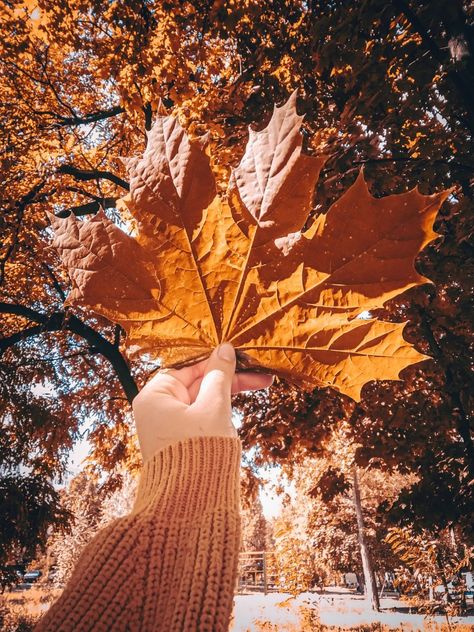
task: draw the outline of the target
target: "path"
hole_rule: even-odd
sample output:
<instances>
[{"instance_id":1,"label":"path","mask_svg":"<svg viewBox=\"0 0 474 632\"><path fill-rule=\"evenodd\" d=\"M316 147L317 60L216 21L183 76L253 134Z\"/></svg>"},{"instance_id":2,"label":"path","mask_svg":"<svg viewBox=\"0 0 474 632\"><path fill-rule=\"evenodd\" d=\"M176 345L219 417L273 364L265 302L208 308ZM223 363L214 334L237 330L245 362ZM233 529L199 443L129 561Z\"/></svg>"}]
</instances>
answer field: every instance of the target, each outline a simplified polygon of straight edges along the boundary
<instances>
[{"instance_id":1,"label":"path","mask_svg":"<svg viewBox=\"0 0 474 632\"><path fill-rule=\"evenodd\" d=\"M446 622L446 618L442 616L433 617L428 620L418 614L410 614L406 603L394 598L381 598L381 613L376 613L371 611L364 597L342 588L327 588L324 593L303 593L294 599L288 594L281 593L236 595L235 599L234 620L229 632L310 632L317 621L325 625L347 628L378 622L390 629L411 631L424 630L434 630ZM474 629L474 615L453 620L452 630L461 629L465 632ZM258 626L258 621L266 624Z\"/></svg>"}]
</instances>

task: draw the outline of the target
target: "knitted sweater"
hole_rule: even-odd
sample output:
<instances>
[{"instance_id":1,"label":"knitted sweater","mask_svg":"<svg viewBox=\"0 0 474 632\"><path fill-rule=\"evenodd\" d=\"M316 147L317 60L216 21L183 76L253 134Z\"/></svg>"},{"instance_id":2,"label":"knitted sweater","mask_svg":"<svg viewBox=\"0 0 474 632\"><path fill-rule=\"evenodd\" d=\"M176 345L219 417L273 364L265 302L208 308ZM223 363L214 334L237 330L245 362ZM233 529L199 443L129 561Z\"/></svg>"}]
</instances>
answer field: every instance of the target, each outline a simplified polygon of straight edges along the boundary
<instances>
[{"instance_id":1,"label":"knitted sweater","mask_svg":"<svg viewBox=\"0 0 474 632\"><path fill-rule=\"evenodd\" d=\"M129 515L116 520L99 532L84 550L64 591L39 622L34 632L106 632L227 632L232 609L240 542L240 478L241 440L235 437L204 436L184 439L162 449L144 464L133 510Z\"/></svg>"}]
</instances>

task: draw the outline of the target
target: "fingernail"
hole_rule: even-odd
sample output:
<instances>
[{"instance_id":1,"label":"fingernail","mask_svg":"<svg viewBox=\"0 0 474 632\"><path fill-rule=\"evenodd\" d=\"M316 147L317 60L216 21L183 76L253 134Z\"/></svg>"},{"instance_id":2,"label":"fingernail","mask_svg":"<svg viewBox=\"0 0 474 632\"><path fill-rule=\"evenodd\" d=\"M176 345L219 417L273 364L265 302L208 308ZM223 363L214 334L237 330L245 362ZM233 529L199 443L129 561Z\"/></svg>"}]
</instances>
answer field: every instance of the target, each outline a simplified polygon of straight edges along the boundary
<instances>
[{"instance_id":1,"label":"fingernail","mask_svg":"<svg viewBox=\"0 0 474 632\"><path fill-rule=\"evenodd\" d=\"M219 358L229 362L235 362L235 351L231 343L223 343L218 347L217 354Z\"/></svg>"}]
</instances>

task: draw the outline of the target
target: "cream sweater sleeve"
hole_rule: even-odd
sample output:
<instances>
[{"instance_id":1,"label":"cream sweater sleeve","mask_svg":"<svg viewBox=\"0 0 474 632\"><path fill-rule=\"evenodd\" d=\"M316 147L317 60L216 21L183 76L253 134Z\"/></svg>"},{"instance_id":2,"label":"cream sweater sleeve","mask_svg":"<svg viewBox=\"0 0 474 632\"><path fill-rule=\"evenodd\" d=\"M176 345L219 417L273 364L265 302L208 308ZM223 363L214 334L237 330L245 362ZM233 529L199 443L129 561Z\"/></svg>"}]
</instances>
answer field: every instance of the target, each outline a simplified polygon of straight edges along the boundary
<instances>
[{"instance_id":1,"label":"cream sweater sleeve","mask_svg":"<svg viewBox=\"0 0 474 632\"><path fill-rule=\"evenodd\" d=\"M241 442L239 438L208 436L181 440L161 450L144 464L134 507L130 514L115 521L99 532L83 552L63 593L37 625L35 632L106 632L227 632L232 609L240 543L240 476Z\"/></svg>"}]
</instances>

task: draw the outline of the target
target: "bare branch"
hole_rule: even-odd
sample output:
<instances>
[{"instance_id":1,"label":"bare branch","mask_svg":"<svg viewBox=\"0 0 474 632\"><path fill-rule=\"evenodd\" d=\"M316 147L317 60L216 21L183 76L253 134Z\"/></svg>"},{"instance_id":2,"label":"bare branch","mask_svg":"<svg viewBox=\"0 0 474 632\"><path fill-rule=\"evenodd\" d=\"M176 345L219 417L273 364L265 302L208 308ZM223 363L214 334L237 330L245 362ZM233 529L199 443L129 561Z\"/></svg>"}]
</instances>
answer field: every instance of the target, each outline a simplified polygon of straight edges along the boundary
<instances>
[{"instance_id":1,"label":"bare branch","mask_svg":"<svg viewBox=\"0 0 474 632\"><path fill-rule=\"evenodd\" d=\"M57 127L86 125L113 117L123 113L126 110L120 106L116 106L107 110L100 110L96 112L84 115L85 116L76 115L69 117L65 117L57 114L53 115L58 119Z\"/></svg>"},{"instance_id":2,"label":"bare branch","mask_svg":"<svg viewBox=\"0 0 474 632\"><path fill-rule=\"evenodd\" d=\"M41 327L22 331L2 339L1 346L3 351L8 347L25 338L40 334L46 331L55 331L66 330L84 339L104 357L109 361L113 368L130 404L138 393L138 388L125 359L117 347L98 332L75 316L62 311L58 311L48 315L19 304L0 302L0 313L19 315L43 326Z\"/></svg>"},{"instance_id":3,"label":"bare branch","mask_svg":"<svg viewBox=\"0 0 474 632\"><path fill-rule=\"evenodd\" d=\"M47 330L45 325L36 325L31 327L26 328L9 336L0 339L0 356L11 346L21 341L26 339L40 334Z\"/></svg>"},{"instance_id":4,"label":"bare branch","mask_svg":"<svg viewBox=\"0 0 474 632\"><path fill-rule=\"evenodd\" d=\"M59 166L58 173L70 175L79 181L84 181L105 179L110 181L128 191L130 188L129 184L123 179L109 171L93 170L83 170L69 164Z\"/></svg>"},{"instance_id":5,"label":"bare branch","mask_svg":"<svg viewBox=\"0 0 474 632\"><path fill-rule=\"evenodd\" d=\"M108 197L102 198L97 197L96 201L87 203L77 206L68 208L62 211L59 211L55 216L62 218L68 217L69 213L73 213L77 217L91 214L95 214L102 208L115 208L117 198Z\"/></svg>"}]
</instances>

